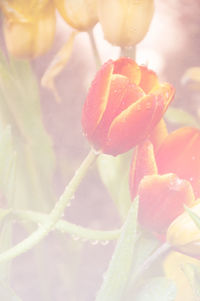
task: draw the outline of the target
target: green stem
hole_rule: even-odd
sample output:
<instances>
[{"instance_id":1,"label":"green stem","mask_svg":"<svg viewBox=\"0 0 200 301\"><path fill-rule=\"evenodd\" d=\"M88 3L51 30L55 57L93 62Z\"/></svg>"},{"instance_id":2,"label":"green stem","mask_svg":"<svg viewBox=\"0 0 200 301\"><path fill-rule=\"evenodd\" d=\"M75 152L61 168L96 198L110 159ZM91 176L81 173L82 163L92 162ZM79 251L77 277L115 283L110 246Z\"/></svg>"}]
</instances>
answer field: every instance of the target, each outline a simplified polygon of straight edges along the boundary
<instances>
[{"instance_id":1,"label":"green stem","mask_svg":"<svg viewBox=\"0 0 200 301\"><path fill-rule=\"evenodd\" d=\"M123 57L128 57L134 60L136 59L136 46L131 46L129 47L121 47L121 51L120 56Z\"/></svg>"},{"instance_id":2,"label":"green stem","mask_svg":"<svg viewBox=\"0 0 200 301\"><path fill-rule=\"evenodd\" d=\"M101 65L102 65L101 60L97 47L94 36L93 31L94 30L89 30L88 33L92 49L96 65L97 69L99 69Z\"/></svg>"},{"instance_id":3,"label":"green stem","mask_svg":"<svg viewBox=\"0 0 200 301\"><path fill-rule=\"evenodd\" d=\"M64 220L60 220L55 224L54 229L55 229L63 233L69 233L75 237L85 240L98 241L102 241L102 243L106 243L106 241L113 240L117 239L119 237L121 230L112 230L108 231L94 230L87 228L68 222ZM30 211L21 210L17 210L13 212L14 215L23 220L26 220L31 221L38 224L42 224L45 223L48 218L48 215L46 214Z\"/></svg>"},{"instance_id":4,"label":"green stem","mask_svg":"<svg viewBox=\"0 0 200 301\"><path fill-rule=\"evenodd\" d=\"M135 274L134 277L134 284L138 279L146 270L150 268L153 263L161 256L168 252L171 248L171 247L168 243L164 243L158 248L157 249L151 256L146 259L146 260Z\"/></svg>"},{"instance_id":5,"label":"green stem","mask_svg":"<svg viewBox=\"0 0 200 301\"><path fill-rule=\"evenodd\" d=\"M47 220L43 224L39 226L37 230L28 237L18 244L12 248L0 254L0 263L10 260L29 250L39 243L42 239L46 237L48 234L54 227L57 222L61 217L67 205L72 197L73 197L76 190L89 169L91 165L95 160L97 158L97 154L92 150L91 150L79 168L75 173L73 177L65 189L55 206L50 213Z\"/></svg>"}]
</instances>

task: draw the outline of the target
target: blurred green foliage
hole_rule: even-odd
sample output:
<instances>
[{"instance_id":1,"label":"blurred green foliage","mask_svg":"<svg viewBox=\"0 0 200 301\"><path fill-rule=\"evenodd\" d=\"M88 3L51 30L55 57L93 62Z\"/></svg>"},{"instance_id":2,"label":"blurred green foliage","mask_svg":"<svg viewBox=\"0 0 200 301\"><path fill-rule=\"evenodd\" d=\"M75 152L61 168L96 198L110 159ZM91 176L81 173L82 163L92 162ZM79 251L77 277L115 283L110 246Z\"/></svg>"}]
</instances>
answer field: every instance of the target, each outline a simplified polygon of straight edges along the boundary
<instances>
[{"instance_id":1,"label":"blurred green foliage","mask_svg":"<svg viewBox=\"0 0 200 301\"><path fill-rule=\"evenodd\" d=\"M51 140L45 128L41 110L39 93L38 88L38 84L34 74L28 62L11 58L8 61L0 52L0 124L5 126L10 125L13 136L13 143L16 154L16 184L14 194L14 202L16 207L26 209L26 208L44 211L48 210L52 207L52 203L54 199L54 195L52 187L52 179L55 163L54 153Z\"/></svg>"}]
</instances>

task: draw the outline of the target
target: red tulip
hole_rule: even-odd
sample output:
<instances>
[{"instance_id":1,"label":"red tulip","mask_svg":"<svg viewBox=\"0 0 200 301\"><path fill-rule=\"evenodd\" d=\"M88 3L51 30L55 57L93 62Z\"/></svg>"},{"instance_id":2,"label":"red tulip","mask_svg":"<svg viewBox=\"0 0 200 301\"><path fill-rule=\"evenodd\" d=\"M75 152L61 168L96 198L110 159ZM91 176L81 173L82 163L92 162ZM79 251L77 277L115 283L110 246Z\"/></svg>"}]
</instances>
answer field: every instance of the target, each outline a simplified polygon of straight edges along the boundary
<instances>
[{"instance_id":1,"label":"red tulip","mask_svg":"<svg viewBox=\"0 0 200 301\"><path fill-rule=\"evenodd\" d=\"M83 108L82 121L83 131L94 148L108 154L117 155L129 150L150 135L152 130L162 117L174 95L174 89L168 82L161 85L155 73L143 66L139 66L132 60L128 58L121 58L116 61L109 61L100 69L95 78L90 89L85 103Z\"/></svg>"},{"instance_id":2,"label":"red tulip","mask_svg":"<svg viewBox=\"0 0 200 301\"><path fill-rule=\"evenodd\" d=\"M170 173L163 175L155 175L145 176L141 181L138 188L139 202L139 211L138 218L140 223L143 227L159 234L165 233L168 227L175 218L181 214L184 210L184 204L188 206L192 205L195 201L193 190L191 185L188 181L178 178L177 175Z\"/></svg>"},{"instance_id":3,"label":"red tulip","mask_svg":"<svg viewBox=\"0 0 200 301\"><path fill-rule=\"evenodd\" d=\"M131 166L130 179L130 190L133 199L138 193L140 198L139 220L142 225L157 233L164 233L171 222L184 211L184 204L193 205L195 198L200 197L200 129L186 127L175 131L166 137L159 147L155 151L152 143L148 139L137 147ZM174 177L175 181L171 181L170 177Z\"/></svg>"}]
</instances>

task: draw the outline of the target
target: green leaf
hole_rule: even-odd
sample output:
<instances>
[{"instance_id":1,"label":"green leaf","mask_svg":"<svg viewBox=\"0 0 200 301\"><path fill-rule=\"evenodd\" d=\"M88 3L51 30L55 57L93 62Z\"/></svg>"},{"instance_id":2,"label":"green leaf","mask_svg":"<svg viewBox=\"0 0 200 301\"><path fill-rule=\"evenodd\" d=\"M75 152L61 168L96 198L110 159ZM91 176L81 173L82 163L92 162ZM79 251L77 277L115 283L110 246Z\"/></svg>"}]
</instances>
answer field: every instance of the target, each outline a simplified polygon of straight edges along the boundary
<instances>
[{"instance_id":1,"label":"green leaf","mask_svg":"<svg viewBox=\"0 0 200 301\"><path fill-rule=\"evenodd\" d=\"M190 284L193 289L193 291L195 295L196 299L193 301L197 301L200 300L200 270L199 266L193 265L195 264L187 263L182 266L182 269L188 279Z\"/></svg>"},{"instance_id":2,"label":"green leaf","mask_svg":"<svg viewBox=\"0 0 200 301\"><path fill-rule=\"evenodd\" d=\"M55 159L51 140L45 128L40 104L39 89L38 84L30 65L27 61L12 59L7 62L1 52L0 57L0 124L3 123L5 125L10 124L13 131L14 143L17 155L16 176L16 186L15 199L18 207L25 209L28 208L40 210L47 210L51 205L54 200L54 196L52 186L52 178L55 165Z\"/></svg>"},{"instance_id":3,"label":"green leaf","mask_svg":"<svg viewBox=\"0 0 200 301\"><path fill-rule=\"evenodd\" d=\"M15 189L15 175L16 159L16 155L14 150L10 126L8 126L1 130L0 135L0 192L2 196L6 199L7 203L7 207L9 208L13 206ZM1 225L0 238L0 252L4 251L11 246L12 228L12 223L8 220L6 218L10 212L10 209L6 210L0 209L0 221ZM9 276L10 263L5 263L0 266L0 278L4 279Z\"/></svg>"},{"instance_id":4,"label":"green leaf","mask_svg":"<svg viewBox=\"0 0 200 301\"><path fill-rule=\"evenodd\" d=\"M193 126L199 128L200 126L200 125L196 118L191 114L187 112L182 109L173 107L169 107L165 114L165 118L168 122L176 124L183 126Z\"/></svg>"},{"instance_id":5,"label":"green leaf","mask_svg":"<svg viewBox=\"0 0 200 301\"><path fill-rule=\"evenodd\" d=\"M138 270L149 256L159 247L160 243L159 241L152 237L146 235L146 237L143 232L142 234L138 240L137 239L137 244L135 248L134 257L134 262L132 268L133 273L130 282L130 286L132 286L131 282L132 283L134 283L135 279L135 275L136 275Z\"/></svg>"},{"instance_id":6,"label":"green leaf","mask_svg":"<svg viewBox=\"0 0 200 301\"><path fill-rule=\"evenodd\" d=\"M130 152L122 155L115 157L108 155L102 155L98 157L97 164L99 173L102 181L108 190L119 211L120 214L123 219L126 217L131 204L130 194L129 189L129 184L128 186L129 180L130 158Z\"/></svg>"},{"instance_id":7,"label":"green leaf","mask_svg":"<svg viewBox=\"0 0 200 301\"><path fill-rule=\"evenodd\" d=\"M172 280L162 277L155 277L157 278L150 279L141 289L136 299L136 301L171 301L175 300L176 294L176 288L175 284Z\"/></svg>"},{"instance_id":8,"label":"green leaf","mask_svg":"<svg viewBox=\"0 0 200 301\"><path fill-rule=\"evenodd\" d=\"M193 221L200 230L200 216L199 216L194 212L192 210L185 206L186 207L184 207L187 212Z\"/></svg>"},{"instance_id":9,"label":"green leaf","mask_svg":"<svg viewBox=\"0 0 200 301\"><path fill-rule=\"evenodd\" d=\"M129 279L133 258L136 239L137 218L138 204L138 198L136 198L130 208L126 221L122 227L122 231L119 238L108 268L105 274L104 278L103 283L96 297L96 301L111 301L115 300L116 301L121 300L122 295Z\"/></svg>"},{"instance_id":10,"label":"green leaf","mask_svg":"<svg viewBox=\"0 0 200 301\"><path fill-rule=\"evenodd\" d=\"M0 132L0 188L1 194L3 194L7 200L8 204L8 206L11 206L13 202L14 189L15 189L14 185L15 177L16 155L13 147L13 143L12 139L10 126L7 126L5 129Z\"/></svg>"}]
</instances>

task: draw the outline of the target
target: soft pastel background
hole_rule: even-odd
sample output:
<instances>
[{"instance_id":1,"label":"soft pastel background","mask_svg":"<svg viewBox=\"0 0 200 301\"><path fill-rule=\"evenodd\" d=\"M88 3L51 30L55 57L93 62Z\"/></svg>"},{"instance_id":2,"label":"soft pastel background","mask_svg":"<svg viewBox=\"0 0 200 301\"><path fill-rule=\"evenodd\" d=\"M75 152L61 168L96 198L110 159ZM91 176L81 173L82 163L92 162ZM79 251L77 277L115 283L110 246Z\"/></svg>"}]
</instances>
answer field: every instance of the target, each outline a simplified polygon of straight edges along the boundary
<instances>
[{"instance_id":1,"label":"soft pastel background","mask_svg":"<svg viewBox=\"0 0 200 301\"><path fill-rule=\"evenodd\" d=\"M115 246L114 241L104 246L99 243L82 242L75 237L53 231L45 240L32 250L19 257L12 262L10 271L12 288L22 301L49 301L53 300L60 301L68 300L73 301L92 301L101 284L103 276ZM81 110L90 83L96 72L95 63L87 34L82 32L76 38L72 55L67 65L56 80L56 86L59 94L62 99L62 103L56 103L52 93L44 88L40 88L42 115L45 127L51 139L56 158L53 170L53 183L48 182L57 197L61 194L66 184L89 150L89 146L81 131ZM175 106L185 109L199 118L199 91L191 90L189 86L181 84L181 78L186 70L190 67L199 65L200 42L200 33L199 29L200 23L200 1L172 0L165 1L157 0L155 14L150 30L145 39L137 46L137 61L142 64L146 64L158 73L163 80L168 81L174 85L176 89ZM95 229L115 229L121 226L122 220L114 202L102 182L96 168L94 166L79 188L65 214L66 220ZM51 50L40 58L33 60L31 64L39 82L45 70L56 53L68 38L71 31L70 27L58 16L55 41ZM93 29L102 60L116 59L120 51L119 47L113 47L105 41L99 24ZM55 202L56 198L47 198L34 201L33 192L30 187L28 203L21 207L49 212ZM18 242L27 236L33 229L29 224L20 225L17 221L14 225L13 243ZM7 296L2 287L0 294L0 300L18 300ZM176 128L176 122L169 122L169 128ZM8 237L9 227L5 227L5 236ZM1 33L1 46L5 50L3 38ZM3 282L8 274L2 271ZM126 300L133 300L131 292ZM14 134L18 135L14 128Z\"/></svg>"}]
</instances>

